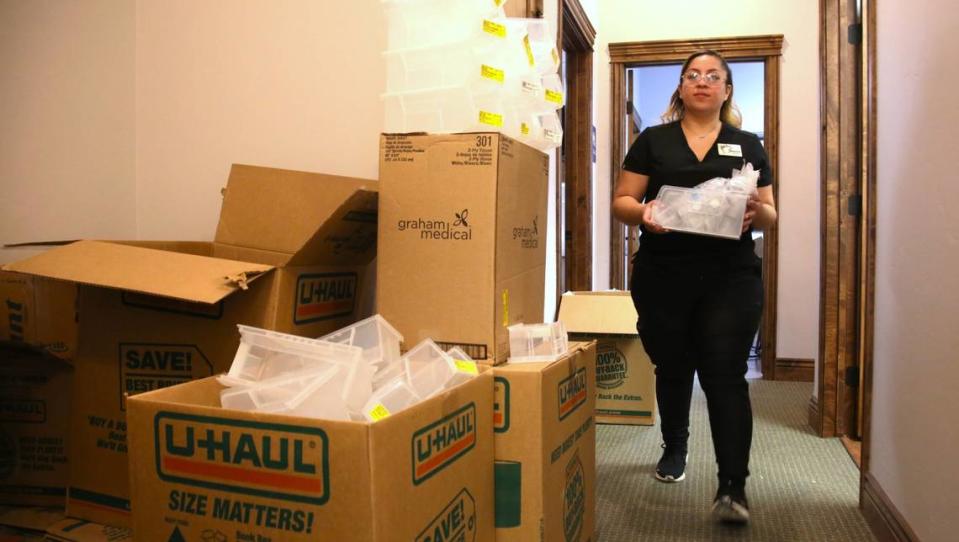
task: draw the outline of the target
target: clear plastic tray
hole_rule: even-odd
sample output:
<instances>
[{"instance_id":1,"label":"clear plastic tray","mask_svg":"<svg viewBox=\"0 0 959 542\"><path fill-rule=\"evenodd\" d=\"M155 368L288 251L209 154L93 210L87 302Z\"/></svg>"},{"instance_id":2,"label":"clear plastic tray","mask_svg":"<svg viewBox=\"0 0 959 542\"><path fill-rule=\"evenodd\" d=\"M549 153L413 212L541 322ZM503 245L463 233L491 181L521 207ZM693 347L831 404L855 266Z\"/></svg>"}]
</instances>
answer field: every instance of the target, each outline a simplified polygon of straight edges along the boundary
<instances>
[{"instance_id":1,"label":"clear plastic tray","mask_svg":"<svg viewBox=\"0 0 959 542\"><path fill-rule=\"evenodd\" d=\"M520 132L517 138L521 141L544 152L562 145L563 135L562 125L557 112L553 111L548 113L527 114L520 123Z\"/></svg>"},{"instance_id":2,"label":"clear plastic tray","mask_svg":"<svg viewBox=\"0 0 959 542\"><path fill-rule=\"evenodd\" d=\"M455 368L455 372L445 386L448 389L468 381L480 373L475 361L459 347L454 347L445 352L452 360Z\"/></svg>"},{"instance_id":3,"label":"clear plastic tray","mask_svg":"<svg viewBox=\"0 0 959 542\"><path fill-rule=\"evenodd\" d=\"M312 393L334 379L344 368L338 365L330 365L317 369L313 369L269 379L247 385L228 388L221 391L221 404L223 408L242 410L252 410L268 412L289 412L295 410Z\"/></svg>"},{"instance_id":4,"label":"clear plastic tray","mask_svg":"<svg viewBox=\"0 0 959 542\"><path fill-rule=\"evenodd\" d=\"M448 382L457 372L453 360L430 339L426 339L410 350L403 358L407 380L413 390L422 398L427 398L445 389Z\"/></svg>"},{"instance_id":5,"label":"clear plastic tray","mask_svg":"<svg viewBox=\"0 0 959 542\"><path fill-rule=\"evenodd\" d=\"M378 367L400 359L400 344L403 340L403 336L380 315L377 314L324 336L317 340L362 348L362 358L369 363Z\"/></svg>"},{"instance_id":6,"label":"clear plastic tray","mask_svg":"<svg viewBox=\"0 0 959 542\"><path fill-rule=\"evenodd\" d=\"M669 230L733 239L737 239L741 237L743 219L749 195L741 192L687 188L664 185L655 198L659 203L653 207L653 220Z\"/></svg>"},{"instance_id":7,"label":"clear plastic tray","mask_svg":"<svg viewBox=\"0 0 959 542\"><path fill-rule=\"evenodd\" d=\"M379 421L418 403L420 398L402 376L395 378L382 387L374 391L371 397L362 409L362 414L367 421L374 422Z\"/></svg>"},{"instance_id":8,"label":"clear plastic tray","mask_svg":"<svg viewBox=\"0 0 959 542\"><path fill-rule=\"evenodd\" d=\"M508 128L517 124L512 108L507 108L506 93L491 91L481 91L465 85L446 87L440 87L413 92L384 95L384 132L391 133L425 132L430 133L454 133L476 131L496 131L508 133Z\"/></svg>"},{"instance_id":9,"label":"clear plastic tray","mask_svg":"<svg viewBox=\"0 0 959 542\"><path fill-rule=\"evenodd\" d=\"M360 348L292 335L243 325L239 325L241 340L229 372L223 380L227 385L240 385L277 377L285 374L299 372L332 363L351 364L358 362L361 358L362 352Z\"/></svg>"},{"instance_id":10,"label":"clear plastic tray","mask_svg":"<svg viewBox=\"0 0 959 542\"><path fill-rule=\"evenodd\" d=\"M504 17L503 6L507 0L383 0L384 9L387 23L387 46L391 49L405 48L444 44L461 40L467 36L475 35L480 31L475 23L485 18L497 18Z\"/></svg>"},{"instance_id":11,"label":"clear plastic tray","mask_svg":"<svg viewBox=\"0 0 959 542\"><path fill-rule=\"evenodd\" d=\"M556 361L568 351L568 336L562 321L553 323L531 324L518 324L508 327L510 342L510 356L508 361L512 363L523 362L533 362Z\"/></svg>"}]
</instances>

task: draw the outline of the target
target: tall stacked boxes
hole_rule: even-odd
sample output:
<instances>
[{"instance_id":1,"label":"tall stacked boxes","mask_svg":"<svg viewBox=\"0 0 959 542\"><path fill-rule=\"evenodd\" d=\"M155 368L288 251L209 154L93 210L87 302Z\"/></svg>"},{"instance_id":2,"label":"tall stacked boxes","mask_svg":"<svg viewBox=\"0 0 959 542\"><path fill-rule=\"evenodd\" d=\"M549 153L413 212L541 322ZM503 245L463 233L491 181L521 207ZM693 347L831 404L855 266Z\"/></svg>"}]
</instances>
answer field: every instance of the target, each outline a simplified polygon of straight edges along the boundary
<instances>
[{"instance_id":1,"label":"tall stacked boxes","mask_svg":"<svg viewBox=\"0 0 959 542\"><path fill-rule=\"evenodd\" d=\"M572 344L568 354L554 362L526 363L509 363L494 367L494 408L496 499L496 539L500 542L509 541L524 542L534 540L578 542L595 541L595 535L595 425L593 420L596 346L593 342Z\"/></svg>"},{"instance_id":2,"label":"tall stacked boxes","mask_svg":"<svg viewBox=\"0 0 959 542\"><path fill-rule=\"evenodd\" d=\"M240 323L316 337L357 320L358 290L368 264L375 254L376 183L365 180L247 166L232 167L214 242L77 242L7 266L9 271L79 283L79 334L70 448L71 466L68 515L102 523L128 525L130 505L127 469L118 468L127 462L126 396L224 372L234 357L238 343L236 325Z\"/></svg>"},{"instance_id":3,"label":"tall stacked boxes","mask_svg":"<svg viewBox=\"0 0 959 542\"><path fill-rule=\"evenodd\" d=\"M656 398L654 368L636 331L637 314L629 292L619 291L601 292L568 292L562 295L558 318L565 326L572 340L596 340L598 344L596 368L596 421L600 423L635 425L653 425L655 421Z\"/></svg>"},{"instance_id":4,"label":"tall stacked boxes","mask_svg":"<svg viewBox=\"0 0 959 542\"><path fill-rule=\"evenodd\" d=\"M0 346L0 503L22 505L63 506L69 474L67 453L72 375L72 367L63 360L23 347Z\"/></svg>"},{"instance_id":5,"label":"tall stacked boxes","mask_svg":"<svg viewBox=\"0 0 959 542\"><path fill-rule=\"evenodd\" d=\"M402 540L492 542L494 538L493 484L492 371L486 370L468 382L375 423L322 420L218 408L221 386L213 377L131 397L129 412L134 531L138 540L325 540L371 542Z\"/></svg>"},{"instance_id":6,"label":"tall stacked boxes","mask_svg":"<svg viewBox=\"0 0 959 542\"><path fill-rule=\"evenodd\" d=\"M509 340L507 326L520 322L542 322L545 270L548 156L499 133L440 135L381 135L380 162L380 194L377 269L377 311L397 328L409 346L429 337L445 347L458 346L475 359L498 363L506 361Z\"/></svg>"}]
</instances>

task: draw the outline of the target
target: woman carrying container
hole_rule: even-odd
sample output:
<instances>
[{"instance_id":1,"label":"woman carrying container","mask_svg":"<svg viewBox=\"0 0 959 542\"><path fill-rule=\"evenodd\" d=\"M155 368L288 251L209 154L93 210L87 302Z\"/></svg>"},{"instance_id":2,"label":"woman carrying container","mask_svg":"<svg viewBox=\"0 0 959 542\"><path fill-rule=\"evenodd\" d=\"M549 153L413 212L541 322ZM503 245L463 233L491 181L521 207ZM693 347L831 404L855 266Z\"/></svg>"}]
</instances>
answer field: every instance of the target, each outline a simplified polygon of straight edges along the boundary
<instances>
[{"instance_id":1,"label":"woman carrying container","mask_svg":"<svg viewBox=\"0 0 959 542\"><path fill-rule=\"evenodd\" d=\"M733 102L733 75L723 57L715 51L698 51L686 59L662 125L646 128L628 151L616 187L612 208L614 216L625 224L641 225L640 247L635 256L630 288L639 317L636 329L656 369L656 387L664 450L656 468L655 478L668 483L684 480L688 447L690 403L695 372L706 397L720 484L711 510L718 520L745 523L749 516L745 490L752 433L752 415L746 375L748 354L761 316L763 293L760 259L755 256L751 230L765 228L776 222L771 172L764 149L757 136L739 129L741 122ZM746 161L759 171L758 190L750 195L743 218L741 238L734 240L667 230L652 219L657 193L663 185L691 188L715 177L730 177L733 169L741 169Z\"/></svg>"}]
</instances>

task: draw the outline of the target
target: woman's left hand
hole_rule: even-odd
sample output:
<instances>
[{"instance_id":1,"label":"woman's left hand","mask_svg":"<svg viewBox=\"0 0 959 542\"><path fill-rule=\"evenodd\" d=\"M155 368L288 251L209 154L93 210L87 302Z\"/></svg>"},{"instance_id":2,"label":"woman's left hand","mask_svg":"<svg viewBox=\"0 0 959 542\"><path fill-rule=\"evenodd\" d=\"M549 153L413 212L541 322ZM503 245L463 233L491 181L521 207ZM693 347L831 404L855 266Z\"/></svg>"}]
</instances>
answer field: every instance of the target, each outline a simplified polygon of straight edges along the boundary
<instances>
[{"instance_id":1,"label":"woman's left hand","mask_svg":"<svg viewBox=\"0 0 959 542\"><path fill-rule=\"evenodd\" d=\"M760 199L757 192L751 193L747 202L746 208L743 219L742 232L746 232L751 226L756 214L763 204Z\"/></svg>"}]
</instances>

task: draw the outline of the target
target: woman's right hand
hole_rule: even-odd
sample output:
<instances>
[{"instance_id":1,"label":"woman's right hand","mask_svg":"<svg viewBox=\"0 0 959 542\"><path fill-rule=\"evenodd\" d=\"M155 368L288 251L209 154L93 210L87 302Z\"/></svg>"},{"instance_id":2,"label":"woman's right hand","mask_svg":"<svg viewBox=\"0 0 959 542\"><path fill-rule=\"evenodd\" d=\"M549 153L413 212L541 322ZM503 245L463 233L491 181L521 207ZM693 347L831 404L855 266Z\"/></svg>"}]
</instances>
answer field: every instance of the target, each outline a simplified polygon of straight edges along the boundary
<instances>
[{"instance_id":1,"label":"woman's right hand","mask_svg":"<svg viewBox=\"0 0 959 542\"><path fill-rule=\"evenodd\" d=\"M654 205L661 205L657 200L651 200L646 202L642 220L642 224L647 232L659 234L666 233L670 231L654 221L652 217Z\"/></svg>"}]
</instances>

